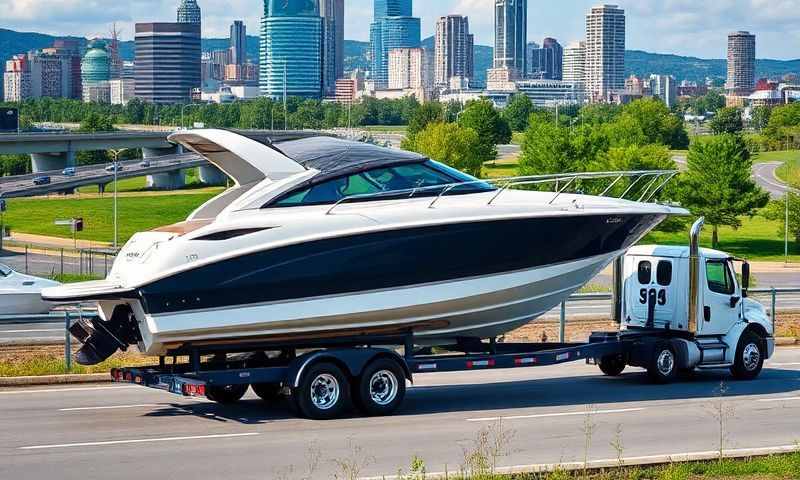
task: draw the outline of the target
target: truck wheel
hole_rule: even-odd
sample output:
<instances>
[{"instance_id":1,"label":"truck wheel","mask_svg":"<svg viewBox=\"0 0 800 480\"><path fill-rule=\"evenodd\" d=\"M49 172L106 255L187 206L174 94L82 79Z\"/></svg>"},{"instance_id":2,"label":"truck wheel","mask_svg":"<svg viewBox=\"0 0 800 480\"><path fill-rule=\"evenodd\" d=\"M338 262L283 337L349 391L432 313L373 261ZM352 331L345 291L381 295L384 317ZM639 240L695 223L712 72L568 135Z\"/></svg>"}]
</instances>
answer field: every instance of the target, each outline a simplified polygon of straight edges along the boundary
<instances>
[{"instance_id":1,"label":"truck wheel","mask_svg":"<svg viewBox=\"0 0 800 480\"><path fill-rule=\"evenodd\" d=\"M369 364L363 371L360 377L354 393L355 402L360 411L369 416L380 416L391 415L402 404L406 390L405 377L402 367L397 362L387 358L380 358Z\"/></svg>"},{"instance_id":2,"label":"truck wheel","mask_svg":"<svg viewBox=\"0 0 800 480\"><path fill-rule=\"evenodd\" d=\"M653 350L652 357L647 369L648 374L652 382L660 384L665 384L674 381L678 372L678 361L676 353L670 345L666 342L658 342Z\"/></svg>"},{"instance_id":3,"label":"truck wheel","mask_svg":"<svg viewBox=\"0 0 800 480\"><path fill-rule=\"evenodd\" d=\"M302 376L298 387L292 389L293 400L298 411L303 416L311 419L324 420L338 418L351 407L350 384L345 374L335 364L322 362L311 366Z\"/></svg>"},{"instance_id":4,"label":"truck wheel","mask_svg":"<svg viewBox=\"0 0 800 480\"><path fill-rule=\"evenodd\" d=\"M281 397L282 386L281 384L265 383L259 383L257 384L252 384L251 387L256 395L263 400L270 403L277 401Z\"/></svg>"},{"instance_id":5,"label":"truck wheel","mask_svg":"<svg viewBox=\"0 0 800 480\"><path fill-rule=\"evenodd\" d=\"M232 404L238 402L245 394L249 386L248 384L242 384L240 385L232 385L212 386L208 385L206 388L206 397L211 400L220 404Z\"/></svg>"},{"instance_id":6,"label":"truck wheel","mask_svg":"<svg viewBox=\"0 0 800 480\"><path fill-rule=\"evenodd\" d=\"M603 357L598 364L599 368L605 375L614 377L621 375L626 367L626 363L621 355L608 355L610 356Z\"/></svg>"},{"instance_id":7,"label":"truck wheel","mask_svg":"<svg viewBox=\"0 0 800 480\"><path fill-rule=\"evenodd\" d=\"M731 372L735 379L740 380L753 380L759 375L763 367L765 356L764 340L760 336L753 332L748 331L743 334L740 339L737 347L733 366L731 368Z\"/></svg>"}]
</instances>

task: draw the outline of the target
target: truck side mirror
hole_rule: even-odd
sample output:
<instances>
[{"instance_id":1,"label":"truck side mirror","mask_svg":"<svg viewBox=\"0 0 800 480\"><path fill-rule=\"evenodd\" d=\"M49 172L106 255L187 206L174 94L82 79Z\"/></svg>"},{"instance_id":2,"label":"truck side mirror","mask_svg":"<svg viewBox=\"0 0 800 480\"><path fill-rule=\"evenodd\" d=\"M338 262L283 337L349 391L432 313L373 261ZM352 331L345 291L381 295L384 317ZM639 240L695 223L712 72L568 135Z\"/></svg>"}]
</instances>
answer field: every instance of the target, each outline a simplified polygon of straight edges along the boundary
<instances>
[{"instance_id":1,"label":"truck side mirror","mask_svg":"<svg viewBox=\"0 0 800 480\"><path fill-rule=\"evenodd\" d=\"M748 262L744 262L742 266L742 296L746 299L750 285L750 265Z\"/></svg>"}]
</instances>

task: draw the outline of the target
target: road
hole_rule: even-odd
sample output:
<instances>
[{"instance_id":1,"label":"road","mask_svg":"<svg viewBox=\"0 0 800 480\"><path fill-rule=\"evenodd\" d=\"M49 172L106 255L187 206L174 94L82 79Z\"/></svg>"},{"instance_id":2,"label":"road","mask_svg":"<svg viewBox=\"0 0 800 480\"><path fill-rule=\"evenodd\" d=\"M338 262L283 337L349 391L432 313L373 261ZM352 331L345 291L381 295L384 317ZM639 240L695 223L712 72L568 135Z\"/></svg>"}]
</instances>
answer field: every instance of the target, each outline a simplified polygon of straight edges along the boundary
<instances>
[{"instance_id":1,"label":"road","mask_svg":"<svg viewBox=\"0 0 800 480\"><path fill-rule=\"evenodd\" d=\"M488 372L419 374L400 413L388 418L353 418L324 422L293 419L283 405L268 407L250 394L239 405L224 408L200 399L190 400L135 386L65 387L0 390L0 478L24 478L33 480L102 478L129 479L231 478L236 479L305 478L309 465L317 464L311 478L331 478L341 471L334 460L363 464L361 476L394 475L416 455L425 461L428 472L457 471L480 430L500 424L508 441L501 443L511 454L499 458L499 466L583 461L587 425L592 431L588 453L589 460L618 458L610 443L616 438L622 439L622 457L716 451L720 427L714 412L725 411L726 448L757 448L793 445L800 437L800 349L781 349L757 381L723 383L724 397L718 394L725 372L703 373L683 383L664 386L649 385L640 371L633 371L615 379L601 377L595 367L579 364Z\"/></svg>"},{"instance_id":2,"label":"road","mask_svg":"<svg viewBox=\"0 0 800 480\"><path fill-rule=\"evenodd\" d=\"M783 164L780 162L767 162L753 165L753 177L758 184L765 190L769 192L772 198L782 198L788 190L794 193L800 193L799 190L789 187L776 176L776 170Z\"/></svg>"}]
</instances>

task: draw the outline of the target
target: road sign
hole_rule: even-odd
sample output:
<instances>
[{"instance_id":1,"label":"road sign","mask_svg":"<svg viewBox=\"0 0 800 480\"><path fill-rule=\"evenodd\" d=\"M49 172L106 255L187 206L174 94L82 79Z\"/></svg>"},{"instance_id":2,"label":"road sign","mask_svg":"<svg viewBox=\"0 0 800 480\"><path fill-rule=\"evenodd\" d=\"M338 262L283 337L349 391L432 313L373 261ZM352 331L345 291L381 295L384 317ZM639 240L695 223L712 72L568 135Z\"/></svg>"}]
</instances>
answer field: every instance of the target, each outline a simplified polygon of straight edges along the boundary
<instances>
[{"instance_id":1,"label":"road sign","mask_svg":"<svg viewBox=\"0 0 800 480\"><path fill-rule=\"evenodd\" d=\"M0 108L0 132L17 132L19 124L19 110L16 108Z\"/></svg>"}]
</instances>

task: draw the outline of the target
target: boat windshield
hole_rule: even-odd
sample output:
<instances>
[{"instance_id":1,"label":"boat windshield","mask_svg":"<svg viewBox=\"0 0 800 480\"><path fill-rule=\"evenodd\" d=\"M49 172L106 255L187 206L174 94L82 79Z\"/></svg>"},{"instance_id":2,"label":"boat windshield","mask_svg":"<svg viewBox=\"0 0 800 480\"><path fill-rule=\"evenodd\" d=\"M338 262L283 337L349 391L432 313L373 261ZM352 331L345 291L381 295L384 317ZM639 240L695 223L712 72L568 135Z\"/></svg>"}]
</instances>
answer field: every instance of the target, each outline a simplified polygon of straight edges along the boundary
<instances>
[{"instance_id":1,"label":"boat windshield","mask_svg":"<svg viewBox=\"0 0 800 480\"><path fill-rule=\"evenodd\" d=\"M312 186L308 186L288 192L271 203L266 207L284 207L333 204L347 197L376 194L373 198L367 197L360 200L385 200L393 197L390 192L398 192L398 198L409 197L411 191L415 197L439 195L443 189L454 184L462 184L448 190L454 194L473 193L494 190L494 186L440 163L429 160L422 163L377 168L352 175L335 178Z\"/></svg>"},{"instance_id":2,"label":"boat windshield","mask_svg":"<svg viewBox=\"0 0 800 480\"><path fill-rule=\"evenodd\" d=\"M13 273L13 272L10 268L3 264L0 264L0 277L7 277Z\"/></svg>"}]
</instances>

